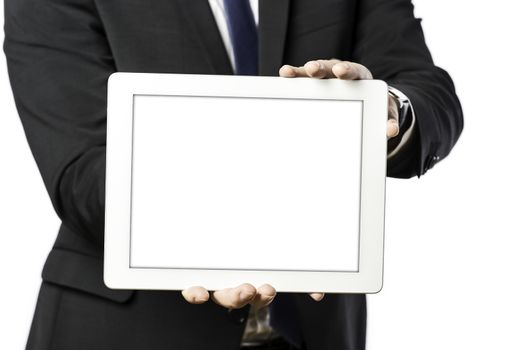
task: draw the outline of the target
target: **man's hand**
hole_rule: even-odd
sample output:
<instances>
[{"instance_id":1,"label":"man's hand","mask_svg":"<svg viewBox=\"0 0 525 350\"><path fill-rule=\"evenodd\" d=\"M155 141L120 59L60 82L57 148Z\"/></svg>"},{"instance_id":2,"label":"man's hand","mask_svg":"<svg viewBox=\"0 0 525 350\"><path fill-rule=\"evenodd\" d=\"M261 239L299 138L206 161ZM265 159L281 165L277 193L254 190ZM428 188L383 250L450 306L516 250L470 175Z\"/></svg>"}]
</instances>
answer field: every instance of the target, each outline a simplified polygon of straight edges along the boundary
<instances>
[{"instance_id":1,"label":"man's hand","mask_svg":"<svg viewBox=\"0 0 525 350\"><path fill-rule=\"evenodd\" d=\"M249 303L256 309L269 305L276 295L276 291L272 286L265 284L256 289L253 285L246 283L233 288L229 288L215 291L211 293L211 299L216 303L227 308L241 308ZM182 294L185 300L193 304L202 304L210 299L210 294L205 288L198 286L194 286L182 291ZM319 301L324 297L324 293L310 293L310 295L314 300Z\"/></svg>"},{"instance_id":2,"label":"man's hand","mask_svg":"<svg viewBox=\"0 0 525 350\"><path fill-rule=\"evenodd\" d=\"M343 61L336 59L325 60L320 59L307 62L304 66L298 67L287 65L282 66L279 72L279 76L288 78L299 77L324 78L335 78L353 80L368 80L373 79L371 72L367 68L360 64L347 61ZM392 138L398 135L399 131L399 121L398 107L394 98L389 95L387 129L387 135L388 139Z\"/></svg>"}]
</instances>

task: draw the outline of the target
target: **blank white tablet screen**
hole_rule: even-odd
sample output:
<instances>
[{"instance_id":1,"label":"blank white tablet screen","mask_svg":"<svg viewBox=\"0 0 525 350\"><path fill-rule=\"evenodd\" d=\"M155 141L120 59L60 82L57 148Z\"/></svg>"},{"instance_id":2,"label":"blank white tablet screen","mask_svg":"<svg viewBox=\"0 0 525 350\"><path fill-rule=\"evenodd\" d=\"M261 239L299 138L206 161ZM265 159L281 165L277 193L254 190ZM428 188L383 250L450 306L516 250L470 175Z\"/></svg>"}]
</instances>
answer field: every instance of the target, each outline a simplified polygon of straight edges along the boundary
<instances>
[{"instance_id":1,"label":"blank white tablet screen","mask_svg":"<svg viewBox=\"0 0 525 350\"><path fill-rule=\"evenodd\" d=\"M134 95L133 131L130 268L185 268L313 271L358 271L361 155L362 101L207 97Z\"/></svg>"}]
</instances>

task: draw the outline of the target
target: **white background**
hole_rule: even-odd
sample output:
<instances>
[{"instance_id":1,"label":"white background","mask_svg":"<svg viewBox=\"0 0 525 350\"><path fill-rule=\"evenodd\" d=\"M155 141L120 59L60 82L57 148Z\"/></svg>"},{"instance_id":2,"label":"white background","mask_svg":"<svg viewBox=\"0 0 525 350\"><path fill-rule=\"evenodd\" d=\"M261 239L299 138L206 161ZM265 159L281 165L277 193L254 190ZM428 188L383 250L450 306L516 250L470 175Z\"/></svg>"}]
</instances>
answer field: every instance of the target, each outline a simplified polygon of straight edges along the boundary
<instances>
[{"instance_id":1,"label":"white background","mask_svg":"<svg viewBox=\"0 0 525 350\"><path fill-rule=\"evenodd\" d=\"M384 289L380 294L369 297L368 349L479 349L524 349L525 301L525 227L523 220L525 213L525 182L523 134L525 130L524 100L525 58L523 7L520 1L415 0L416 14L424 19L423 24L427 40L437 64L447 69L454 79L465 111L465 130L453 153L420 179L402 180L389 179L387 183L386 260ZM55 237L59 225L28 147L14 105L8 83L4 55L0 56L0 349L22 349L27 335L39 285L41 267Z\"/></svg>"}]
</instances>

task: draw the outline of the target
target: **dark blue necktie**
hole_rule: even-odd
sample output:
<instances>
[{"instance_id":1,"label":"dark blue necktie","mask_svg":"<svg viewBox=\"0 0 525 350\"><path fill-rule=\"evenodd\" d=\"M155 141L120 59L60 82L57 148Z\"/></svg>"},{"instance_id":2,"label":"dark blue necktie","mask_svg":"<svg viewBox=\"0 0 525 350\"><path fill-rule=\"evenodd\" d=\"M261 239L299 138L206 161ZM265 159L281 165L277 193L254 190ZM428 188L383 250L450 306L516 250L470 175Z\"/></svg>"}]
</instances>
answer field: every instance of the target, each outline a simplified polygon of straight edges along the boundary
<instances>
[{"instance_id":1,"label":"dark blue necktie","mask_svg":"<svg viewBox=\"0 0 525 350\"><path fill-rule=\"evenodd\" d=\"M277 294L269 306L270 320L270 326L274 329L281 335L291 344L298 348L302 348L303 339L301 331L299 316L296 304L292 293L277 293Z\"/></svg>"},{"instance_id":2,"label":"dark blue necktie","mask_svg":"<svg viewBox=\"0 0 525 350\"><path fill-rule=\"evenodd\" d=\"M258 41L257 30L253 14L248 0L225 0L224 2L228 28L233 47L236 69L236 73L240 75L258 75Z\"/></svg>"}]
</instances>

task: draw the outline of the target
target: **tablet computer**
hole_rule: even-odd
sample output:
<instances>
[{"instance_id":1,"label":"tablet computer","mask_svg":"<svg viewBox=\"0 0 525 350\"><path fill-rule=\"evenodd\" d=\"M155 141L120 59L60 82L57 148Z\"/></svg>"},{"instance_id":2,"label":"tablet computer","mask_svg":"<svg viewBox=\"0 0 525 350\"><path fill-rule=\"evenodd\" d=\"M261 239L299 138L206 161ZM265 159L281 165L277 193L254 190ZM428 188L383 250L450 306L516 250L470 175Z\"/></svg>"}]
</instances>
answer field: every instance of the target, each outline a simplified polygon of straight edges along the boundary
<instances>
[{"instance_id":1,"label":"tablet computer","mask_svg":"<svg viewBox=\"0 0 525 350\"><path fill-rule=\"evenodd\" d=\"M373 293L381 290L383 269L384 201L386 167L387 85L381 81L352 81L297 78L135 73L115 73L108 79L104 280L109 288L179 290L196 285L215 290L250 283L256 287L266 282L283 292Z\"/></svg>"}]
</instances>

